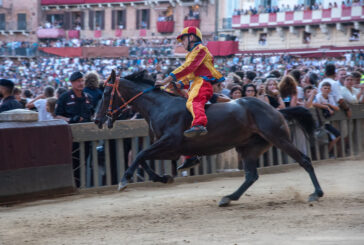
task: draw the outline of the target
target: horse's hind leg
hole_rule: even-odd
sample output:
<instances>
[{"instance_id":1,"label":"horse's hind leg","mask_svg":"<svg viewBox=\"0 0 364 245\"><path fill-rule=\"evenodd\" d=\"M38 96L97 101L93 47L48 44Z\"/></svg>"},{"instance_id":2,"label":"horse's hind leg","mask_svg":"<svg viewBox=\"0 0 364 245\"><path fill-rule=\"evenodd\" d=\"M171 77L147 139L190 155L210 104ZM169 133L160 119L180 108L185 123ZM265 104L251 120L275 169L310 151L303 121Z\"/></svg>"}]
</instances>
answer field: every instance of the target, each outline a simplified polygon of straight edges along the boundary
<instances>
[{"instance_id":1,"label":"horse's hind leg","mask_svg":"<svg viewBox=\"0 0 364 245\"><path fill-rule=\"evenodd\" d=\"M257 161L260 155L269 149L269 147L272 145L259 136L254 136L254 138L250 140L247 144L241 147L236 147L237 150L244 160L245 181L243 183L235 192L227 196L223 197L219 203L219 206L222 207L227 206L232 201L237 201L243 194L258 178L257 165Z\"/></svg>"},{"instance_id":2,"label":"horse's hind leg","mask_svg":"<svg viewBox=\"0 0 364 245\"><path fill-rule=\"evenodd\" d=\"M300 166L304 168L308 173L314 186L315 190L316 191L309 196L309 201L318 201L319 198L323 196L323 192L321 188L317 178L313 167L311 161L309 157L305 155L301 152L291 143L289 139L288 132L283 132L283 130L280 132L278 131L280 137L277 137L277 135L271 137L267 137L269 141L271 141L274 145L282 150L290 156L296 161L298 162Z\"/></svg>"}]
</instances>

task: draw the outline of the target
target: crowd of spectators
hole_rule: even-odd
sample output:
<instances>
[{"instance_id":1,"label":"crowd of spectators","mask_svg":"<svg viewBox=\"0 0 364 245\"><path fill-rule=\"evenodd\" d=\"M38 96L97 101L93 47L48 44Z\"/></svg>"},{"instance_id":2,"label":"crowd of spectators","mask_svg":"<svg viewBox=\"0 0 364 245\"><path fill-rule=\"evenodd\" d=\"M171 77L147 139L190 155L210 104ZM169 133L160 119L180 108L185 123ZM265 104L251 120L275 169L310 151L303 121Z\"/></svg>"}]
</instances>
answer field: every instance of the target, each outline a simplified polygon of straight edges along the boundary
<instances>
[{"instance_id":1,"label":"crowd of spectators","mask_svg":"<svg viewBox=\"0 0 364 245\"><path fill-rule=\"evenodd\" d=\"M339 6L336 2L332 3L330 2L327 7L325 6L320 2L321 3L316 3L310 6L302 4L298 4L291 7L289 4L282 4L281 7L277 6L269 6L263 7L265 6L261 5L260 4L258 8L252 6L248 9L235 9L233 13L233 15L254 15L262 13L274 13L281 12L294 11L315 10L320 10L326 8L338 8ZM362 6L364 5L364 1L362 0L348 0L346 1L342 1L340 6L343 7L358 6Z\"/></svg>"}]
</instances>

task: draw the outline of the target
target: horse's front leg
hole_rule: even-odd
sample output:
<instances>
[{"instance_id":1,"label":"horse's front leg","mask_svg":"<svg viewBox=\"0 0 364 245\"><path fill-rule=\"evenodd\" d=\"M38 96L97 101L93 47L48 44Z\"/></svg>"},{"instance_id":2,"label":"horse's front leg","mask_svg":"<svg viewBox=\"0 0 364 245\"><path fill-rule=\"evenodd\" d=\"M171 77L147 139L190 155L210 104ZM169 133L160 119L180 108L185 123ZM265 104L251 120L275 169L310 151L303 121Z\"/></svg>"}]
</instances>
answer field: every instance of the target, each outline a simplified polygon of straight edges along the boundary
<instances>
[{"instance_id":1,"label":"horse's front leg","mask_svg":"<svg viewBox=\"0 0 364 245\"><path fill-rule=\"evenodd\" d=\"M151 181L155 182L169 183L173 182L173 177L168 175L160 176L151 169L145 161L145 160L149 160L160 159L158 160L167 159L173 159L177 154L170 149L174 149L171 142L168 138L161 138L153 144L146 149L138 153L135 159L132 164L127 170L124 174L120 181L118 189L119 191L125 189L130 182L133 175L136 169L140 164L145 171L146 171Z\"/></svg>"}]
</instances>

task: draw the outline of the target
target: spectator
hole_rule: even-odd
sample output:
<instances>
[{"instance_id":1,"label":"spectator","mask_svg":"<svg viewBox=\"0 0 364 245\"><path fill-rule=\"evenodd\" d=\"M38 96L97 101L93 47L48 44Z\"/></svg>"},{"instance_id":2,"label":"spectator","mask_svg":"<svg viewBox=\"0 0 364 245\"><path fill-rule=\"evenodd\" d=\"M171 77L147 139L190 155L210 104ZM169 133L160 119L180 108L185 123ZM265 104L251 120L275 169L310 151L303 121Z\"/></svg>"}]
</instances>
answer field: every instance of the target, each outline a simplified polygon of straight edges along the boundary
<instances>
[{"instance_id":1,"label":"spectator","mask_svg":"<svg viewBox=\"0 0 364 245\"><path fill-rule=\"evenodd\" d=\"M256 89L255 85L251 84L247 84L243 86L242 96L245 97L256 97L257 93L257 89Z\"/></svg>"},{"instance_id":2,"label":"spectator","mask_svg":"<svg viewBox=\"0 0 364 245\"><path fill-rule=\"evenodd\" d=\"M57 100L57 98L51 97L52 98L48 98L46 102L46 108L47 112L51 115L51 119L55 119L56 115L55 114L55 108Z\"/></svg>"},{"instance_id":3,"label":"spectator","mask_svg":"<svg viewBox=\"0 0 364 245\"><path fill-rule=\"evenodd\" d=\"M29 103L32 99L33 94L31 90L27 89L26 88L23 92L23 97L26 101L26 103Z\"/></svg>"},{"instance_id":4,"label":"spectator","mask_svg":"<svg viewBox=\"0 0 364 245\"><path fill-rule=\"evenodd\" d=\"M26 100L21 97L22 93L21 89L20 89L16 87L14 87L13 94L15 98L22 106L22 108L25 108L26 102L27 104Z\"/></svg>"},{"instance_id":5,"label":"spectator","mask_svg":"<svg viewBox=\"0 0 364 245\"><path fill-rule=\"evenodd\" d=\"M2 98L0 101L0 113L5 111L22 108L22 105L17 101L13 95L14 84L12 81L5 79L0 79L0 98Z\"/></svg>"},{"instance_id":6,"label":"spectator","mask_svg":"<svg viewBox=\"0 0 364 245\"><path fill-rule=\"evenodd\" d=\"M38 96L27 104L26 107L29 109L36 108L38 112L38 121L44 121L53 119L50 113L48 113L46 107L47 99L53 97L54 95L54 88L50 86L47 86L44 90L43 94Z\"/></svg>"},{"instance_id":7,"label":"spectator","mask_svg":"<svg viewBox=\"0 0 364 245\"><path fill-rule=\"evenodd\" d=\"M345 68L340 68L339 70L338 68L337 75L337 81L338 81L340 86L344 86L344 81L347 75L347 72Z\"/></svg>"},{"instance_id":8,"label":"spectator","mask_svg":"<svg viewBox=\"0 0 364 245\"><path fill-rule=\"evenodd\" d=\"M58 89L57 87L56 94L56 98L59 99L63 93L67 92L67 89L63 87L59 87Z\"/></svg>"},{"instance_id":9,"label":"spectator","mask_svg":"<svg viewBox=\"0 0 364 245\"><path fill-rule=\"evenodd\" d=\"M63 119L69 123L77 123L90 122L92 116L94 112L90 95L83 92L84 86L84 81L83 74L78 71L71 74L69 79L72 85L72 89L65 93L58 99L55 112L56 118Z\"/></svg>"},{"instance_id":10,"label":"spectator","mask_svg":"<svg viewBox=\"0 0 364 245\"><path fill-rule=\"evenodd\" d=\"M268 78L266 84L265 89L269 102L269 104L275 108L280 109L286 108L285 107L285 105L279 93L279 92L276 79L270 78Z\"/></svg>"},{"instance_id":11,"label":"spectator","mask_svg":"<svg viewBox=\"0 0 364 245\"><path fill-rule=\"evenodd\" d=\"M280 95L285 105L285 107L292 107L297 106L297 84L295 80L292 76L288 75L287 75L283 77L278 86Z\"/></svg>"},{"instance_id":12,"label":"spectator","mask_svg":"<svg viewBox=\"0 0 364 245\"><path fill-rule=\"evenodd\" d=\"M313 106L313 102L317 93L317 89L312 86L313 85L309 85L304 88L304 107L308 108L312 108Z\"/></svg>"},{"instance_id":13,"label":"spectator","mask_svg":"<svg viewBox=\"0 0 364 245\"><path fill-rule=\"evenodd\" d=\"M256 84L257 92L257 93L256 97L261 100L267 103L268 104L270 104L269 101L268 97L265 91L265 87L264 83L261 82Z\"/></svg>"},{"instance_id":14,"label":"spectator","mask_svg":"<svg viewBox=\"0 0 364 245\"><path fill-rule=\"evenodd\" d=\"M88 94L91 95L92 99L92 103L94 108L96 108L98 104L98 103L102 97L102 92L99 88L100 79L98 74L95 72L90 72L85 75L85 87L83 91Z\"/></svg>"},{"instance_id":15,"label":"spectator","mask_svg":"<svg viewBox=\"0 0 364 245\"><path fill-rule=\"evenodd\" d=\"M248 84L252 83L256 76L257 76L255 72L253 71L247 71L245 77L244 81L244 85L247 84Z\"/></svg>"},{"instance_id":16,"label":"spectator","mask_svg":"<svg viewBox=\"0 0 364 245\"><path fill-rule=\"evenodd\" d=\"M360 83L362 75L359 71L356 71L352 73L353 83L353 87L358 88L360 87Z\"/></svg>"},{"instance_id":17,"label":"spectator","mask_svg":"<svg viewBox=\"0 0 364 245\"><path fill-rule=\"evenodd\" d=\"M335 81L336 71L335 65L333 64L327 64L325 67L325 72L326 78L322 81L319 84L319 90L321 91L322 84L324 84L327 82L329 82L331 86L330 87L330 94L334 99L337 104L341 104L339 103L344 100L341 94L340 83L337 81Z\"/></svg>"},{"instance_id":18,"label":"spectator","mask_svg":"<svg viewBox=\"0 0 364 245\"><path fill-rule=\"evenodd\" d=\"M323 114L325 118L327 118L331 116L336 112L334 111L339 111L339 108L336 102L334 97L331 93L331 83L328 81L321 83L321 87L320 91L322 91L316 95L313 105L318 108L320 108L323 110ZM329 132L330 140L329 146L328 149L330 154L332 154L332 151L334 146L340 139L340 132L335 128L327 121L325 121L325 129Z\"/></svg>"},{"instance_id":19,"label":"spectator","mask_svg":"<svg viewBox=\"0 0 364 245\"><path fill-rule=\"evenodd\" d=\"M237 85L233 87L230 92L230 96L233 100L237 99L242 98L243 92L242 88L238 85Z\"/></svg>"},{"instance_id":20,"label":"spectator","mask_svg":"<svg viewBox=\"0 0 364 245\"><path fill-rule=\"evenodd\" d=\"M360 90L354 87L353 86L353 75L348 73L344 79L344 86L341 87L341 92L344 99L347 103L351 104L355 104L359 103L360 100L363 95Z\"/></svg>"}]
</instances>

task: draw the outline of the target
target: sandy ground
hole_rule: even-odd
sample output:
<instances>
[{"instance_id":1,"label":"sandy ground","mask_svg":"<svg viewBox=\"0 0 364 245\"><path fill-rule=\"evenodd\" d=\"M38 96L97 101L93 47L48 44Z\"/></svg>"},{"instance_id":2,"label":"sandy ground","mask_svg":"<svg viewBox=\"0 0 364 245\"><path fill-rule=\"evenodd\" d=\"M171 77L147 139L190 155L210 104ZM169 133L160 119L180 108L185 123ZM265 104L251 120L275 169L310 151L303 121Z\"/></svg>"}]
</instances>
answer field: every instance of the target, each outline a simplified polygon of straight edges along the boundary
<instances>
[{"instance_id":1,"label":"sandy ground","mask_svg":"<svg viewBox=\"0 0 364 245\"><path fill-rule=\"evenodd\" d=\"M0 244L32 244L36 245L49 244L217 244L278 244L282 245L309 244L351 244L364 245L364 161L335 161L316 166L316 171L325 194L321 201L310 205L306 200L313 189L308 176L301 168L294 169L281 173L261 175L259 179L240 200L225 208L219 208L217 204L221 197L234 191L242 182L244 178L219 178L207 182L175 184L161 187L132 187L121 193L111 191L100 194L84 194L23 204L11 207L0 207Z\"/></svg>"}]
</instances>

